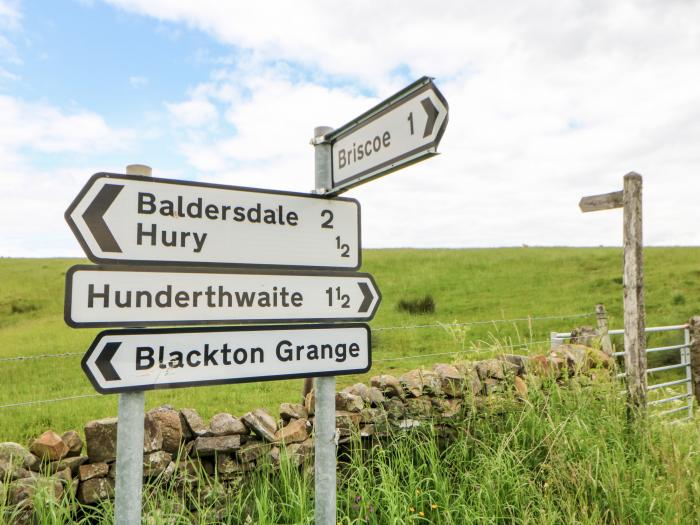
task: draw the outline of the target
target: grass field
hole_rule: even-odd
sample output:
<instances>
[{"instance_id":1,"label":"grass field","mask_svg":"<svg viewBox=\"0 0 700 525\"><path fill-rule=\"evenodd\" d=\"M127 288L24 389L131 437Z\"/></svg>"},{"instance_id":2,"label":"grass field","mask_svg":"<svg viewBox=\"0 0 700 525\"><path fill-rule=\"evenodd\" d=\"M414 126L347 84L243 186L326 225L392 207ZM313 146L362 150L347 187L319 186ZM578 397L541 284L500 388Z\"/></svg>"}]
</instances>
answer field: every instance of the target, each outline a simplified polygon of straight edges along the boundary
<instances>
[{"instance_id":1,"label":"grass field","mask_svg":"<svg viewBox=\"0 0 700 525\"><path fill-rule=\"evenodd\" d=\"M362 270L374 274L384 300L372 324L374 365L370 375L338 378L339 388L383 371L396 374L418 366L453 360L455 355L431 355L462 351L461 358L479 358L500 349L515 353L533 353L547 350L550 330L565 331L580 324L594 324L593 307L599 301L607 306L613 327L622 327L621 248L511 248L501 249L437 250L365 250ZM14 407L5 405L94 393L79 367L80 355L17 361L4 359L11 357L84 352L98 330L67 328L62 317L64 277L67 268L85 260L49 259L0 259L0 439L23 442L50 427L60 432L70 428L80 429L87 420L116 414L117 396L90 397L48 404ZM645 250L647 325L679 324L700 311L700 248L650 248ZM298 380L153 392L146 394L147 407L168 403L178 407L196 407L205 417L224 410L238 415L258 405L276 412L279 402L298 400L302 382ZM400 301L418 299L429 294L434 298L436 308L433 314L413 315L396 308ZM526 320L459 326L402 327L486 320L504 320L516 318ZM651 336L650 345L679 342L661 334ZM590 313L590 317L539 320L535 318L562 315Z\"/></svg>"},{"instance_id":2,"label":"grass field","mask_svg":"<svg viewBox=\"0 0 700 525\"><path fill-rule=\"evenodd\" d=\"M467 410L450 445L445 446L430 426L399 434L384 447L352 449L338 469L338 523L345 525L451 524L586 525L645 525L649 524L686 525L700 522L700 461L697 425L672 426L650 421L631 429L612 383L581 388L575 380L561 389L550 382L532 389L526 404L505 398L478 411ZM275 476L270 468L260 468L241 485L232 487L210 482L203 475L184 491L173 481L146 487L144 501L144 524L163 525L313 524L313 480L289 462L283 462ZM69 497L58 504L47 501L36 505L40 525L107 525L114 522L111 501L79 513ZM15 525L15 509L4 509L0 486L0 525Z\"/></svg>"}]
</instances>

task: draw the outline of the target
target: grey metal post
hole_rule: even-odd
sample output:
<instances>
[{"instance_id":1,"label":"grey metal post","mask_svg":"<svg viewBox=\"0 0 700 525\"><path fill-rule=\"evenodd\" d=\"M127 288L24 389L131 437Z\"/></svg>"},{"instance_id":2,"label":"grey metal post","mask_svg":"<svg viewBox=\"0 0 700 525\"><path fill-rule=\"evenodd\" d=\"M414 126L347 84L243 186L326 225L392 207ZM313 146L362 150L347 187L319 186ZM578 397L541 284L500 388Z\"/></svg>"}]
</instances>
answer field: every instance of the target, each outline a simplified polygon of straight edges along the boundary
<instances>
[{"instance_id":1,"label":"grey metal post","mask_svg":"<svg viewBox=\"0 0 700 525\"><path fill-rule=\"evenodd\" d=\"M332 376L315 378L315 421L314 425L315 443L315 521L316 525L336 525L336 441L335 400L336 378ZM314 141L315 161L315 192L321 195L331 188L331 145L320 141ZM317 139L330 132L333 128L322 126L314 128L314 137Z\"/></svg>"},{"instance_id":2,"label":"grey metal post","mask_svg":"<svg viewBox=\"0 0 700 525\"><path fill-rule=\"evenodd\" d=\"M624 337L625 359L628 399L628 408L631 418L637 413L646 409L646 389L647 391L644 290L642 240L642 178L639 174L632 172L624 176L623 203L624 237Z\"/></svg>"},{"instance_id":3,"label":"grey metal post","mask_svg":"<svg viewBox=\"0 0 700 525\"><path fill-rule=\"evenodd\" d=\"M555 349L559 346L563 344L563 340L558 337L558 332L550 332L550 350L554 350Z\"/></svg>"},{"instance_id":4,"label":"grey metal post","mask_svg":"<svg viewBox=\"0 0 700 525\"><path fill-rule=\"evenodd\" d=\"M116 475L115 502L115 525L140 525L142 510L143 461L144 441L144 420L145 404L144 391L120 394L118 408ZM151 168L144 165L133 164L126 167L126 173L132 175L151 176Z\"/></svg>"}]
</instances>

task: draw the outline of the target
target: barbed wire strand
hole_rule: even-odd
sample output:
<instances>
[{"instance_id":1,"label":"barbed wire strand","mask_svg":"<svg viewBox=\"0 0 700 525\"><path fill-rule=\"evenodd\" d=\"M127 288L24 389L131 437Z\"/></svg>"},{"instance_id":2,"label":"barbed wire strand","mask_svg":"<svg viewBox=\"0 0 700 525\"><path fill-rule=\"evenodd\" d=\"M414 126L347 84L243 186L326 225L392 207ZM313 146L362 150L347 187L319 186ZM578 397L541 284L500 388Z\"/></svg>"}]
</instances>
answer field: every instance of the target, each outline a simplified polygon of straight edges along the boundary
<instances>
[{"instance_id":1,"label":"barbed wire strand","mask_svg":"<svg viewBox=\"0 0 700 525\"><path fill-rule=\"evenodd\" d=\"M555 316L525 317L521 318L503 319L486 320L462 322L442 323L434 323L419 325L413 325L393 326L372 328L372 331L381 331L405 329L417 329L434 327L461 326L492 324L531 321L564 319L589 317L595 315L595 312L584 313L567 315Z\"/></svg>"},{"instance_id":2,"label":"barbed wire strand","mask_svg":"<svg viewBox=\"0 0 700 525\"><path fill-rule=\"evenodd\" d=\"M68 352L70 353L49 354L45 354L25 356L16 356L4 358L0 358L0 362L23 361L40 359L51 358L63 358L67 357L80 356L84 355L84 352Z\"/></svg>"},{"instance_id":3,"label":"barbed wire strand","mask_svg":"<svg viewBox=\"0 0 700 525\"><path fill-rule=\"evenodd\" d=\"M586 313L556 316L547 316L475 321L459 323L436 323L421 325L412 325L374 328L375 331L435 327L476 325L526 321L562 319L588 317L595 313ZM88 398L101 397L101 394L84 394L80 395L40 400L29 401L0 405L0 409L14 408L46 404ZM443 352L372 360L376 363L406 360L429 357L433 357L481 351L483 349L473 348L450 352ZM31 356L17 356L6 358L0 358L0 362L23 361L51 358L63 358L83 355L83 353L71 352L56 354L43 354ZM549 343L551 341L543 340L507 345L493 345L500 349L509 349Z\"/></svg>"},{"instance_id":4,"label":"barbed wire strand","mask_svg":"<svg viewBox=\"0 0 700 525\"><path fill-rule=\"evenodd\" d=\"M474 352L496 349L510 349L529 346L537 344L542 344L549 343L549 340L543 340L541 341L535 341L506 345L495 345L491 348L475 348L459 350L449 352L445 352L425 354L418 354L393 358L373 359L374 363L414 359L424 357L432 357Z\"/></svg>"},{"instance_id":5,"label":"barbed wire strand","mask_svg":"<svg viewBox=\"0 0 700 525\"><path fill-rule=\"evenodd\" d=\"M461 322L441 323L440 322L420 325L393 326L372 328L373 331L384 331L404 329L417 329L437 327L463 326L519 322L545 320L549 320L586 317L596 314L594 312L555 316L525 317L519 318L486 320ZM16 356L0 358L0 363L52 358L64 358L84 355L84 353L78 352L68 352L66 353L33 355L23 356Z\"/></svg>"},{"instance_id":6,"label":"barbed wire strand","mask_svg":"<svg viewBox=\"0 0 700 525\"><path fill-rule=\"evenodd\" d=\"M72 396L43 400L27 401L23 402L1 405L0 404L0 409L20 407L42 404L46 404L64 401L87 398L96 397L102 397L102 394L84 394L80 395Z\"/></svg>"}]
</instances>

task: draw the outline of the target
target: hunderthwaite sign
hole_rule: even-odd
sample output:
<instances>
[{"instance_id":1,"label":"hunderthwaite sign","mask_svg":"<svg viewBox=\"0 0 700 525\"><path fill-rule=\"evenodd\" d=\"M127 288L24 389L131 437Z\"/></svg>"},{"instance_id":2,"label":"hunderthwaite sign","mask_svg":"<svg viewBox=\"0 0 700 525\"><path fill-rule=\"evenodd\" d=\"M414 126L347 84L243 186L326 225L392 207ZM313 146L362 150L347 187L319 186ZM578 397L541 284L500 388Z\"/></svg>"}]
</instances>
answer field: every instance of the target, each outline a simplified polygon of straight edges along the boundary
<instances>
[{"instance_id":1,"label":"hunderthwaite sign","mask_svg":"<svg viewBox=\"0 0 700 525\"><path fill-rule=\"evenodd\" d=\"M448 123L448 103L429 77L423 77L350 122L326 135L320 142L330 142L332 151L332 189L327 193L336 194L356 185L363 183L434 155Z\"/></svg>"},{"instance_id":2,"label":"hunderthwaite sign","mask_svg":"<svg viewBox=\"0 0 700 525\"><path fill-rule=\"evenodd\" d=\"M237 266L250 267L358 269L361 263L360 206L356 200L343 198L329 199L314 195L135 176L98 173L91 178L67 210L65 217L88 257L94 262L103 263L177 264L191 266Z\"/></svg>"},{"instance_id":3,"label":"hunderthwaite sign","mask_svg":"<svg viewBox=\"0 0 700 525\"><path fill-rule=\"evenodd\" d=\"M365 373L371 368L371 337L369 327L364 324L335 324L329 325L256 326L203 328L106 330L99 334L82 360L83 369L97 391L103 393L120 392L284 379Z\"/></svg>"},{"instance_id":4,"label":"hunderthwaite sign","mask_svg":"<svg viewBox=\"0 0 700 525\"><path fill-rule=\"evenodd\" d=\"M342 272L204 269L169 267L104 266L78 265L67 271L64 315L67 324L74 327L172 325L192 324L312 321L359 321L372 319L380 302L380 293L371 275L364 273Z\"/></svg>"}]
</instances>

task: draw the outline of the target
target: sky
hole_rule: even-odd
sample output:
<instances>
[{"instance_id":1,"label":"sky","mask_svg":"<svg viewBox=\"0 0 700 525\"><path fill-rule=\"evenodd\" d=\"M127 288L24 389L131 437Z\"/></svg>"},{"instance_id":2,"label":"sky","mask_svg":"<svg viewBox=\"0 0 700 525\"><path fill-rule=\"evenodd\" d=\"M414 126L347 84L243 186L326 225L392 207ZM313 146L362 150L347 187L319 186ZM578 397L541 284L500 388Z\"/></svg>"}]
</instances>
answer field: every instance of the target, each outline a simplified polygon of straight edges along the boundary
<instances>
[{"instance_id":1,"label":"sky","mask_svg":"<svg viewBox=\"0 0 700 525\"><path fill-rule=\"evenodd\" d=\"M128 163L148 164L157 177L306 192L313 188L313 148L309 143L315 126L339 127L420 77L430 75L449 103L449 121L437 156L352 189L345 194L361 201L364 247L406 247L575 246L622 245L622 210L582 214L577 207L581 196L621 190L624 174L636 170L644 179L644 242L649 245L700 245L700 2L686 0L552 1L368 1L224 2L213 0L0 0L0 256L82 256L62 214L93 172L124 173Z\"/></svg>"}]
</instances>

